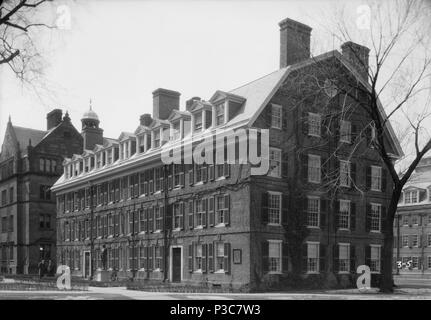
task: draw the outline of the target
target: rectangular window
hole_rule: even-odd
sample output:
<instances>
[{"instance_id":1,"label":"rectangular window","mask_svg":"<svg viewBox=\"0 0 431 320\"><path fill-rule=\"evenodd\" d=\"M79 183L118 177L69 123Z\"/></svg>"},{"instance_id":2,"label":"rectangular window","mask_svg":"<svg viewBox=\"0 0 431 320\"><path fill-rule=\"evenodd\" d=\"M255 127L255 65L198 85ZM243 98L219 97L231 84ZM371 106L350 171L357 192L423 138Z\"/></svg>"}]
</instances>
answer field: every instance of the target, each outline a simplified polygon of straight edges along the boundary
<instances>
[{"instance_id":1,"label":"rectangular window","mask_svg":"<svg viewBox=\"0 0 431 320\"><path fill-rule=\"evenodd\" d=\"M175 141L180 139L180 122L178 121L174 123L173 122L172 127L171 140Z\"/></svg>"},{"instance_id":2,"label":"rectangular window","mask_svg":"<svg viewBox=\"0 0 431 320\"><path fill-rule=\"evenodd\" d=\"M381 253L381 249L380 245L371 245L371 257L370 266L371 272L380 272L380 265Z\"/></svg>"},{"instance_id":3,"label":"rectangular window","mask_svg":"<svg viewBox=\"0 0 431 320\"><path fill-rule=\"evenodd\" d=\"M307 243L307 272L310 273L315 273L319 272L319 247L320 249L319 243L309 243L311 242Z\"/></svg>"},{"instance_id":4,"label":"rectangular window","mask_svg":"<svg viewBox=\"0 0 431 320\"><path fill-rule=\"evenodd\" d=\"M409 245L409 236L407 235L402 235L402 246L404 247L408 247Z\"/></svg>"},{"instance_id":5,"label":"rectangular window","mask_svg":"<svg viewBox=\"0 0 431 320\"><path fill-rule=\"evenodd\" d=\"M269 240L269 271L275 273L280 273L281 271L281 257L282 251L281 241L273 241Z\"/></svg>"},{"instance_id":6,"label":"rectangular window","mask_svg":"<svg viewBox=\"0 0 431 320\"><path fill-rule=\"evenodd\" d=\"M282 127L282 105L272 104L271 113L271 128L281 129Z\"/></svg>"},{"instance_id":7,"label":"rectangular window","mask_svg":"<svg viewBox=\"0 0 431 320\"><path fill-rule=\"evenodd\" d=\"M381 191L382 177L382 168L377 166L371 166L371 190L376 191Z\"/></svg>"},{"instance_id":8,"label":"rectangular window","mask_svg":"<svg viewBox=\"0 0 431 320\"><path fill-rule=\"evenodd\" d=\"M308 113L308 134L312 136L320 137L321 135L321 116L320 114L312 113Z\"/></svg>"},{"instance_id":9,"label":"rectangular window","mask_svg":"<svg viewBox=\"0 0 431 320\"><path fill-rule=\"evenodd\" d=\"M412 224L414 225L418 225L418 216L414 215L411 217Z\"/></svg>"},{"instance_id":10,"label":"rectangular window","mask_svg":"<svg viewBox=\"0 0 431 320\"><path fill-rule=\"evenodd\" d=\"M431 269L431 256L428 256L428 269Z\"/></svg>"},{"instance_id":11,"label":"rectangular window","mask_svg":"<svg viewBox=\"0 0 431 320\"><path fill-rule=\"evenodd\" d=\"M350 270L350 244L344 244L340 243L339 246L339 272L349 272Z\"/></svg>"},{"instance_id":12,"label":"rectangular window","mask_svg":"<svg viewBox=\"0 0 431 320\"><path fill-rule=\"evenodd\" d=\"M427 243L428 245L426 246L431 247L431 234L428 234L427 237Z\"/></svg>"},{"instance_id":13,"label":"rectangular window","mask_svg":"<svg viewBox=\"0 0 431 320\"><path fill-rule=\"evenodd\" d=\"M9 216L9 219L8 232L13 232L14 230L14 216L10 215L12 216Z\"/></svg>"},{"instance_id":14,"label":"rectangular window","mask_svg":"<svg viewBox=\"0 0 431 320\"><path fill-rule=\"evenodd\" d=\"M371 203L371 229L369 230L379 232L381 231L381 206L382 205L378 204Z\"/></svg>"},{"instance_id":15,"label":"rectangular window","mask_svg":"<svg viewBox=\"0 0 431 320\"><path fill-rule=\"evenodd\" d=\"M155 130L153 131L154 137L154 148L156 148L160 146L160 130Z\"/></svg>"},{"instance_id":16,"label":"rectangular window","mask_svg":"<svg viewBox=\"0 0 431 320\"><path fill-rule=\"evenodd\" d=\"M280 178L281 176L281 156L282 158L281 150L279 149L274 148L270 148L269 157L270 164L270 168L268 174L268 176Z\"/></svg>"},{"instance_id":17,"label":"rectangular window","mask_svg":"<svg viewBox=\"0 0 431 320\"><path fill-rule=\"evenodd\" d=\"M350 162L348 161L340 160L340 186L346 187L350 187Z\"/></svg>"},{"instance_id":18,"label":"rectangular window","mask_svg":"<svg viewBox=\"0 0 431 320\"><path fill-rule=\"evenodd\" d=\"M320 183L321 181L321 157L316 155L310 155L309 153L308 158L308 182L316 183Z\"/></svg>"},{"instance_id":19,"label":"rectangular window","mask_svg":"<svg viewBox=\"0 0 431 320\"><path fill-rule=\"evenodd\" d=\"M222 242L217 242L216 245L216 271L220 271L218 272L224 271L224 254L225 256L224 249L224 243Z\"/></svg>"},{"instance_id":20,"label":"rectangular window","mask_svg":"<svg viewBox=\"0 0 431 320\"><path fill-rule=\"evenodd\" d=\"M408 204L413 203L417 203L418 201L418 191L416 190L412 190L414 191L406 191L405 194L405 203Z\"/></svg>"},{"instance_id":21,"label":"rectangular window","mask_svg":"<svg viewBox=\"0 0 431 320\"><path fill-rule=\"evenodd\" d=\"M160 206L155 206L154 208L155 226L155 230L157 231L162 230L163 214L162 210L164 209L159 207Z\"/></svg>"},{"instance_id":22,"label":"rectangular window","mask_svg":"<svg viewBox=\"0 0 431 320\"><path fill-rule=\"evenodd\" d=\"M9 203L13 203L14 201L14 187L11 187L9 190Z\"/></svg>"},{"instance_id":23,"label":"rectangular window","mask_svg":"<svg viewBox=\"0 0 431 320\"><path fill-rule=\"evenodd\" d=\"M281 222L281 206L282 204L281 193L272 192L268 192L268 205L269 203L268 210L268 223L271 224L279 225Z\"/></svg>"},{"instance_id":24,"label":"rectangular window","mask_svg":"<svg viewBox=\"0 0 431 320\"><path fill-rule=\"evenodd\" d=\"M176 203L173 205L174 215L174 229L182 229L183 227L183 214L182 209L183 207L183 203Z\"/></svg>"},{"instance_id":25,"label":"rectangular window","mask_svg":"<svg viewBox=\"0 0 431 320\"><path fill-rule=\"evenodd\" d=\"M320 198L310 197L308 198L307 213L307 226L312 227L319 227L320 206Z\"/></svg>"},{"instance_id":26,"label":"rectangular window","mask_svg":"<svg viewBox=\"0 0 431 320\"><path fill-rule=\"evenodd\" d=\"M351 141L351 123L350 121L342 120L340 122L340 140L341 142L350 143Z\"/></svg>"},{"instance_id":27,"label":"rectangular window","mask_svg":"<svg viewBox=\"0 0 431 320\"><path fill-rule=\"evenodd\" d=\"M194 119L195 123L194 130L196 132L200 132L202 129L202 113L198 113L194 115Z\"/></svg>"},{"instance_id":28,"label":"rectangular window","mask_svg":"<svg viewBox=\"0 0 431 320\"><path fill-rule=\"evenodd\" d=\"M205 208L204 207L204 201L201 199L197 200L196 201L195 208L196 212L195 217L195 227L201 227L203 224L203 217Z\"/></svg>"},{"instance_id":29,"label":"rectangular window","mask_svg":"<svg viewBox=\"0 0 431 320\"><path fill-rule=\"evenodd\" d=\"M418 238L419 238L417 234L413 234L412 237L412 246L414 247L418 247Z\"/></svg>"},{"instance_id":30,"label":"rectangular window","mask_svg":"<svg viewBox=\"0 0 431 320\"><path fill-rule=\"evenodd\" d=\"M412 268L414 269L418 269L419 267L419 257L417 256L413 256L412 259Z\"/></svg>"},{"instance_id":31,"label":"rectangular window","mask_svg":"<svg viewBox=\"0 0 431 320\"><path fill-rule=\"evenodd\" d=\"M350 225L350 201L348 200L340 200L340 208L338 220L338 228L341 229L349 229Z\"/></svg>"},{"instance_id":32,"label":"rectangular window","mask_svg":"<svg viewBox=\"0 0 431 320\"><path fill-rule=\"evenodd\" d=\"M224 104L220 104L215 107L216 117L216 126L224 124L225 115L224 112Z\"/></svg>"},{"instance_id":33,"label":"rectangular window","mask_svg":"<svg viewBox=\"0 0 431 320\"><path fill-rule=\"evenodd\" d=\"M1 203L3 206L6 205L7 201L7 191L5 190L3 190L1 194L2 196Z\"/></svg>"},{"instance_id":34,"label":"rectangular window","mask_svg":"<svg viewBox=\"0 0 431 320\"><path fill-rule=\"evenodd\" d=\"M229 199L229 195L225 194L227 195L224 195L216 196L216 204L215 202L216 208L216 223L217 225L226 223L227 216L229 213L229 205L228 203Z\"/></svg>"},{"instance_id":35,"label":"rectangular window","mask_svg":"<svg viewBox=\"0 0 431 320\"><path fill-rule=\"evenodd\" d=\"M195 270L199 272L203 271L202 270L202 245L199 244L195 246L196 250L195 265Z\"/></svg>"}]
</instances>

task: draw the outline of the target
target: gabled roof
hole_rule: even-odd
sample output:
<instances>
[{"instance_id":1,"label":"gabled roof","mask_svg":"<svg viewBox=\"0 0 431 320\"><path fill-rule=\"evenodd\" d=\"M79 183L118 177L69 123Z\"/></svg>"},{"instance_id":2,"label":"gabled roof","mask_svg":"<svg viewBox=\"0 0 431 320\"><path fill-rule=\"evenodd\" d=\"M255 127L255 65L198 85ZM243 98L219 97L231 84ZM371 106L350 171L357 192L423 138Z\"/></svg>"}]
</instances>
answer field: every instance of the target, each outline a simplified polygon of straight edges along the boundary
<instances>
[{"instance_id":1,"label":"gabled roof","mask_svg":"<svg viewBox=\"0 0 431 320\"><path fill-rule=\"evenodd\" d=\"M190 107L189 111L192 112L199 110L203 108L212 108L213 106L211 102L207 101L199 100L197 100L193 102L193 103Z\"/></svg>"},{"instance_id":2,"label":"gabled roof","mask_svg":"<svg viewBox=\"0 0 431 320\"><path fill-rule=\"evenodd\" d=\"M134 138L137 137L133 134L135 133L126 132L122 132L119 137L118 140L120 142L126 140L130 138Z\"/></svg>"},{"instance_id":3,"label":"gabled roof","mask_svg":"<svg viewBox=\"0 0 431 320\"><path fill-rule=\"evenodd\" d=\"M151 131L151 128L146 126L140 125L139 125L137 129L136 129L134 133L136 136L141 134L145 132Z\"/></svg>"},{"instance_id":4,"label":"gabled roof","mask_svg":"<svg viewBox=\"0 0 431 320\"><path fill-rule=\"evenodd\" d=\"M174 121L181 118L190 119L191 117L191 113L187 111L173 110L167 120L170 121Z\"/></svg>"},{"instance_id":5,"label":"gabled roof","mask_svg":"<svg viewBox=\"0 0 431 320\"><path fill-rule=\"evenodd\" d=\"M270 74L229 92L244 97L246 101L242 109L245 111L236 116L233 120L237 121L249 119L247 125L251 126L269 102L273 96L281 86L289 74L293 71L320 61L333 57L337 58L355 77L361 84L369 90L371 90L370 86L349 63L338 50L334 50L320 55L276 71ZM403 156L404 154L398 140L392 127L390 121L387 121L385 127L389 137L389 141L393 146L395 150L398 154L394 156ZM379 111L383 119L388 118L385 111L379 99L378 103Z\"/></svg>"},{"instance_id":6,"label":"gabled roof","mask_svg":"<svg viewBox=\"0 0 431 320\"><path fill-rule=\"evenodd\" d=\"M31 140L31 144L33 147L39 144L47 134L47 131L45 131L34 129L21 127L12 125L13 130L18 143L19 143L19 147L21 152L21 156L27 154L27 146L29 145L29 141Z\"/></svg>"},{"instance_id":7,"label":"gabled roof","mask_svg":"<svg viewBox=\"0 0 431 320\"><path fill-rule=\"evenodd\" d=\"M156 128L162 126L170 126L170 122L167 120L158 119L154 119L151 125L151 128Z\"/></svg>"},{"instance_id":8,"label":"gabled roof","mask_svg":"<svg viewBox=\"0 0 431 320\"><path fill-rule=\"evenodd\" d=\"M118 140L110 138L103 138L103 147L105 148L110 147L114 145L118 145Z\"/></svg>"},{"instance_id":9,"label":"gabled roof","mask_svg":"<svg viewBox=\"0 0 431 320\"><path fill-rule=\"evenodd\" d=\"M234 94L229 92L225 92L220 90L217 90L210 99L209 101L212 103L215 103L220 100L228 99L239 103L243 103L246 99L243 97L239 95Z\"/></svg>"}]
</instances>

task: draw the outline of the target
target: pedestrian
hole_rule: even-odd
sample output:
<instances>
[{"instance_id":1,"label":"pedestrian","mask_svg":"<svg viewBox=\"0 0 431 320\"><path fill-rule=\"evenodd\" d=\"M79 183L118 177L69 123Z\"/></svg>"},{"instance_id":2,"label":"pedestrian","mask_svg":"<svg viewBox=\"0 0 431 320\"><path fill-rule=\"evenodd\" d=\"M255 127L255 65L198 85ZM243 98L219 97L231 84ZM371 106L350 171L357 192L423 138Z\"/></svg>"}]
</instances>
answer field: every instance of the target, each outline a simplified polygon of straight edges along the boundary
<instances>
[{"instance_id":1,"label":"pedestrian","mask_svg":"<svg viewBox=\"0 0 431 320\"><path fill-rule=\"evenodd\" d=\"M51 259L48 260L47 271L47 275L49 276L53 276L53 274L54 264L53 264Z\"/></svg>"},{"instance_id":2,"label":"pedestrian","mask_svg":"<svg viewBox=\"0 0 431 320\"><path fill-rule=\"evenodd\" d=\"M39 263L38 265L39 279L40 279L44 276L45 272L45 260L42 259Z\"/></svg>"}]
</instances>

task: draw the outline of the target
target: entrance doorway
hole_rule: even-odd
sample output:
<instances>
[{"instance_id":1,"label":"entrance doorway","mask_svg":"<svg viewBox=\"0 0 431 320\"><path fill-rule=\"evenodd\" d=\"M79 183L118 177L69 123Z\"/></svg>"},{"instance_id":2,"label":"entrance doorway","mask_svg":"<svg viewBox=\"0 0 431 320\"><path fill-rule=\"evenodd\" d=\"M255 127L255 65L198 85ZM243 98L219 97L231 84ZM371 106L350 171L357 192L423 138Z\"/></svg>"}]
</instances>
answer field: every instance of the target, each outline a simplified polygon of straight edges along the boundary
<instances>
[{"instance_id":1,"label":"entrance doorway","mask_svg":"<svg viewBox=\"0 0 431 320\"><path fill-rule=\"evenodd\" d=\"M84 273L84 277L86 278L90 277L91 273L91 256L89 251L84 251L84 257L83 261L84 265L83 267Z\"/></svg>"},{"instance_id":2,"label":"entrance doorway","mask_svg":"<svg viewBox=\"0 0 431 320\"><path fill-rule=\"evenodd\" d=\"M181 247L176 247L172 248L172 278L171 276L172 282L181 282L182 274L182 251Z\"/></svg>"}]
</instances>

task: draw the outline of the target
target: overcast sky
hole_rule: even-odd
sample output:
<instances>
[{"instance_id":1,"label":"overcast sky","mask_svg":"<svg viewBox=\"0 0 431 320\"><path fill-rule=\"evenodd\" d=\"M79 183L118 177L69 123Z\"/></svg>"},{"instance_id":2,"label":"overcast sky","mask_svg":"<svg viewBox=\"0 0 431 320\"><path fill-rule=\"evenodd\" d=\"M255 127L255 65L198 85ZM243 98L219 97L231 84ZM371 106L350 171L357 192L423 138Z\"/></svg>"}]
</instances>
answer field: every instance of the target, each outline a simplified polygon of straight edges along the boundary
<instances>
[{"instance_id":1,"label":"overcast sky","mask_svg":"<svg viewBox=\"0 0 431 320\"><path fill-rule=\"evenodd\" d=\"M49 95L43 90L40 98L31 90L23 88L6 66L0 67L0 141L3 137L8 115L12 115L12 124L45 130L46 124L46 113L55 108L68 110L75 126L81 130L80 117L89 107L90 98L107 137L118 138L122 131L134 131L139 123L139 116L144 113L152 113L152 91L160 87L181 92L181 109L184 109L185 101L194 95L208 100L216 90L230 90L279 69L279 31L278 22L287 17L300 21L312 27L312 42L314 54L333 45L337 50L339 45L324 28L325 20L339 4L335 1L167 1L83 0L77 1L57 1L47 6L52 21L62 21L64 4L70 12L71 25L69 30L65 29L51 31L42 39L40 44L46 54L48 65L45 70ZM358 9L364 1L346 1L353 16L359 16Z\"/></svg>"}]
</instances>

